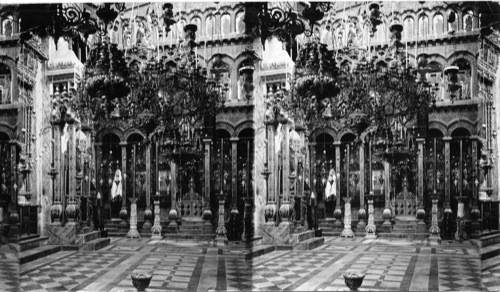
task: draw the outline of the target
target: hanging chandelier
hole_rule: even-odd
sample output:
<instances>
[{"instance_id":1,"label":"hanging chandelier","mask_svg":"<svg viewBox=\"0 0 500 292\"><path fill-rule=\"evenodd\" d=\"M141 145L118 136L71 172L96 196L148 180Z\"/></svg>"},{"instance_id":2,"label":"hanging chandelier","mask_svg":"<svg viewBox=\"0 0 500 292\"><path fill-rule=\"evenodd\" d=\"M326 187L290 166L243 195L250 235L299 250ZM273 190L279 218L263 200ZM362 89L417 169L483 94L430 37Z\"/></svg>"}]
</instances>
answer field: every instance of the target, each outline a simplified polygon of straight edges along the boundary
<instances>
[{"instance_id":1,"label":"hanging chandelier","mask_svg":"<svg viewBox=\"0 0 500 292\"><path fill-rule=\"evenodd\" d=\"M126 53L111 42L109 37L102 37L103 41L95 45L85 65L84 77L78 95L74 102L74 107L81 119L93 123L95 129L101 129L117 123L125 123L142 131L148 140L154 133L166 145L178 147L191 146L204 135L211 135L209 129L214 126L213 119L224 104L224 96L228 90L228 84L221 85L221 73L213 69L209 77L206 68L202 68L195 53L197 25L187 24L184 28L184 38L176 45L166 49L164 54L160 54L158 46L148 46L138 41L135 45L125 48ZM171 4L166 2L163 6L163 16L159 19L153 10L148 17L140 17L141 21L150 21L143 26L159 28L162 19L166 32L170 31L170 26L175 23Z\"/></svg>"},{"instance_id":2,"label":"hanging chandelier","mask_svg":"<svg viewBox=\"0 0 500 292\"><path fill-rule=\"evenodd\" d=\"M299 52L296 62L293 89L289 92L281 90L283 96L283 110L290 115L296 124L303 124L311 129L328 126L338 129L350 129L361 137L364 132L386 153L407 153L414 152L414 143L409 141L418 137L425 137L428 125L428 109L436 101L432 97L430 86L426 79L427 67L427 58L424 54L419 57L417 68L413 68L408 64L401 40L402 26L394 13L390 28L390 40L387 50L377 50L360 42L365 36L356 35L352 27L369 27L363 33L372 35L377 28L378 8L370 5L371 14L359 18L345 19L340 28L348 36L333 50L329 50L327 45L318 39L304 45ZM455 71L451 70L450 75L453 79Z\"/></svg>"}]
</instances>

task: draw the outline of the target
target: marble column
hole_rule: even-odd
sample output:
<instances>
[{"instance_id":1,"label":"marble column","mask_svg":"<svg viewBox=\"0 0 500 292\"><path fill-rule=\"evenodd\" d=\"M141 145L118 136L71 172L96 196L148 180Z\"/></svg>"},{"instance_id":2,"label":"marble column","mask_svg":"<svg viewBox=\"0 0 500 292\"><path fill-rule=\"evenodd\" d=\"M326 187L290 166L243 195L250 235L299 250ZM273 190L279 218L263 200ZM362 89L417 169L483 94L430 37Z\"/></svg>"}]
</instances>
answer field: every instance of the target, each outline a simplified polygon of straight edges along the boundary
<instances>
[{"instance_id":1,"label":"marble column","mask_svg":"<svg viewBox=\"0 0 500 292\"><path fill-rule=\"evenodd\" d=\"M250 161L251 157L250 148L251 144L251 140L246 140L246 158L247 156L246 167L245 186L246 186L244 202L243 226L242 239L244 241L251 240L253 236L252 215L252 200L250 196L250 188L251 180L250 182L251 163Z\"/></svg>"},{"instance_id":2,"label":"marble column","mask_svg":"<svg viewBox=\"0 0 500 292\"><path fill-rule=\"evenodd\" d=\"M102 168L102 160L100 148L102 144L100 143L94 143L95 161L95 166L96 186L96 190L95 205L94 203L95 209L95 215L97 223L97 229L103 229L102 206L102 197L101 192L102 194L101 186L102 188L102 173L103 169Z\"/></svg>"},{"instance_id":3,"label":"marble column","mask_svg":"<svg viewBox=\"0 0 500 292\"><path fill-rule=\"evenodd\" d=\"M211 194L210 195L211 185L210 183L211 179L210 165L211 157L211 153L210 148L211 150L212 139L203 139L204 147L204 190L203 207L203 211L202 218L204 221L204 225L211 226L212 213L210 204L210 200Z\"/></svg>"},{"instance_id":4,"label":"marble column","mask_svg":"<svg viewBox=\"0 0 500 292\"><path fill-rule=\"evenodd\" d=\"M417 204L418 208L416 213L416 217L418 220L417 224L417 228L418 232L426 232L426 225L423 220L425 217L425 213L423 196L424 190L424 146L425 138L417 138L416 140L418 149L417 174Z\"/></svg>"},{"instance_id":5,"label":"marble column","mask_svg":"<svg viewBox=\"0 0 500 292\"><path fill-rule=\"evenodd\" d=\"M219 240L226 240L227 230L225 226L225 199L224 186L225 188L224 181L224 143L223 139L220 139L220 162L221 166L220 173L220 191L218 195L219 206L218 209L218 225L216 231L218 241Z\"/></svg>"},{"instance_id":6,"label":"marble column","mask_svg":"<svg viewBox=\"0 0 500 292\"><path fill-rule=\"evenodd\" d=\"M169 227L173 227L176 231L179 225L177 221L180 219L179 212L177 208L178 207L177 200L177 183L176 179L172 179L170 187L169 185L169 191L171 195L171 208L169 212ZM177 164L172 161L170 164L171 172L173 174L177 174Z\"/></svg>"},{"instance_id":7,"label":"marble column","mask_svg":"<svg viewBox=\"0 0 500 292\"><path fill-rule=\"evenodd\" d=\"M11 200L8 207L9 211L9 221L10 227L8 237L10 241L16 242L19 238L19 215L17 210L18 196L18 188L17 183L13 183L10 187ZM17 159L19 143L16 141L11 141L10 144L11 152L10 150L11 158L11 166L10 164L11 172L11 181L16 182L18 181Z\"/></svg>"},{"instance_id":8,"label":"marble column","mask_svg":"<svg viewBox=\"0 0 500 292\"><path fill-rule=\"evenodd\" d=\"M344 200L344 209L345 207L344 216L344 228L341 234L341 237L354 237L354 234L351 228L351 197L345 197Z\"/></svg>"},{"instance_id":9,"label":"marble column","mask_svg":"<svg viewBox=\"0 0 500 292\"><path fill-rule=\"evenodd\" d=\"M51 217L52 221L51 225L56 226L61 226L61 218L63 210L61 200L61 185L59 173L60 173L60 155L61 157L60 148L60 124L57 122L52 122L51 132L52 136L51 147L52 152L51 154L52 158L51 167L49 174L52 180L52 196Z\"/></svg>"},{"instance_id":10,"label":"marble column","mask_svg":"<svg viewBox=\"0 0 500 292\"><path fill-rule=\"evenodd\" d=\"M162 227L160 221L160 195L158 191L153 197L154 201L154 224L152 228L151 229L151 238L154 239L161 239L163 238L162 233Z\"/></svg>"},{"instance_id":11,"label":"marble column","mask_svg":"<svg viewBox=\"0 0 500 292\"><path fill-rule=\"evenodd\" d=\"M438 195L436 189L434 189L432 196L432 217L431 226L429 230L430 235L429 238L434 239L441 239L440 234L440 229L438 225Z\"/></svg>"},{"instance_id":12,"label":"marble column","mask_svg":"<svg viewBox=\"0 0 500 292\"><path fill-rule=\"evenodd\" d=\"M283 193L283 197L282 201L280 205L279 212L282 222L280 222L280 225L288 225L293 224L291 218L293 211L292 206L290 200L290 162L289 139L289 121L284 118L280 122L282 125L283 136L282 149L282 157L283 173L282 180L283 188L282 186Z\"/></svg>"},{"instance_id":13,"label":"marble column","mask_svg":"<svg viewBox=\"0 0 500 292\"><path fill-rule=\"evenodd\" d=\"M75 126L74 122L68 122L68 129L67 129L69 137L68 138L68 157L69 179L69 199L65 210L65 214L68 221L65 225L74 226L78 224L76 221L79 209L76 203L76 155Z\"/></svg>"},{"instance_id":14,"label":"marble column","mask_svg":"<svg viewBox=\"0 0 500 292\"><path fill-rule=\"evenodd\" d=\"M474 137L472 141L472 170L471 168L473 181L472 194L472 198L470 216L472 221L471 224L471 232L470 234L471 238L479 238L481 234L481 227L479 222L480 214L481 216L478 206L478 194L479 186L478 167L479 167L477 158L478 156L478 138Z\"/></svg>"},{"instance_id":15,"label":"marble column","mask_svg":"<svg viewBox=\"0 0 500 292\"><path fill-rule=\"evenodd\" d=\"M341 227L342 229L342 215L341 206L340 208L342 198L340 188L340 180L341 158L341 142L334 142L333 145L335 146L336 164L336 176L337 174L336 181L336 189L337 197L335 198L336 202L336 206L333 215L335 219L335 221L333 225L334 229L340 230Z\"/></svg>"},{"instance_id":16,"label":"marble column","mask_svg":"<svg viewBox=\"0 0 500 292\"><path fill-rule=\"evenodd\" d=\"M368 223L365 229L366 233L365 238L376 238L376 226L374 220L374 205L373 207L374 200L373 202L374 196L373 191L369 191L371 192L367 195L368 207Z\"/></svg>"},{"instance_id":17,"label":"marble column","mask_svg":"<svg viewBox=\"0 0 500 292\"><path fill-rule=\"evenodd\" d=\"M365 191L365 154L365 144L363 140L359 148L359 174L360 172L359 179L359 186L360 194L359 192L360 200L360 207L358 213L358 223L355 230L359 231L366 229L366 221L365 221L367 214L366 214L364 193Z\"/></svg>"},{"instance_id":18,"label":"marble column","mask_svg":"<svg viewBox=\"0 0 500 292\"><path fill-rule=\"evenodd\" d=\"M233 137L231 139L230 137L231 147L231 167L232 171L231 182L232 186L231 207L231 218L234 218L236 221L239 216L239 212L237 208L237 198L238 200L237 193L237 161L238 157L237 149L239 138Z\"/></svg>"},{"instance_id":19,"label":"marble column","mask_svg":"<svg viewBox=\"0 0 500 292\"><path fill-rule=\"evenodd\" d=\"M457 198L458 202L457 211L457 229L455 233L455 240L459 240L468 239L467 234L465 230L465 218L464 202L466 198L462 196L458 196Z\"/></svg>"},{"instance_id":20,"label":"marble column","mask_svg":"<svg viewBox=\"0 0 500 292\"><path fill-rule=\"evenodd\" d=\"M143 232L149 233L152 227L151 222L153 215L150 204L151 198L151 184L150 186L151 180L150 181L151 173L151 140L146 143L146 197L146 208L144 214L144 221L145 221L142 227Z\"/></svg>"},{"instance_id":21,"label":"marble column","mask_svg":"<svg viewBox=\"0 0 500 292\"><path fill-rule=\"evenodd\" d=\"M392 228L392 224L390 221L392 214L390 206L390 195L392 190L390 186L390 165L388 161L386 160L385 159L383 163L384 167L384 176L385 176L384 180L385 188L384 186L385 194L385 207L383 211L383 217L384 221L382 225L383 230L389 233Z\"/></svg>"},{"instance_id":22,"label":"marble column","mask_svg":"<svg viewBox=\"0 0 500 292\"><path fill-rule=\"evenodd\" d=\"M129 238L139 238L141 237L137 229L137 197L136 199L135 196L129 199L131 203L130 208L130 228L126 235Z\"/></svg>"},{"instance_id":23,"label":"marble column","mask_svg":"<svg viewBox=\"0 0 500 292\"><path fill-rule=\"evenodd\" d=\"M126 181L127 177L126 172L127 174L127 165L126 161L127 157L127 142L121 142L120 144L121 148L122 160L121 166L122 168L121 173L122 171L122 182L121 180L122 188L122 205L121 209L119 213L119 217L121 218L121 223L120 221L119 226L122 228L126 228L128 227L127 216L128 218L126 201L127 199L127 191L126 187L127 185Z\"/></svg>"},{"instance_id":24,"label":"marble column","mask_svg":"<svg viewBox=\"0 0 500 292\"><path fill-rule=\"evenodd\" d=\"M444 179L445 191L444 213L448 213L450 214L452 213L450 201L451 188L450 181L451 164L450 149L450 143L452 139L451 137L444 137L443 139L444 143L445 155L445 175Z\"/></svg>"},{"instance_id":25,"label":"marble column","mask_svg":"<svg viewBox=\"0 0 500 292\"><path fill-rule=\"evenodd\" d=\"M315 152L316 142L310 142L308 146L309 146L309 155L308 159L310 167L310 174L309 179L310 185L309 183L310 189L310 198L311 198L313 193L316 196L315 182L316 174L315 172L316 170L315 168L316 154ZM310 205L311 219L312 226L309 227L312 228L317 229L317 196L314 201L311 199L309 205Z\"/></svg>"},{"instance_id":26,"label":"marble column","mask_svg":"<svg viewBox=\"0 0 500 292\"><path fill-rule=\"evenodd\" d=\"M277 207L275 199L275 174L271 171L274 167L275 160L274 159L274 123L270 122L266 122L266 147L267 145L266 154L266 161L264 164L264 169L262 173L266 182L266 198L265 215L266 221L265 225L274 226L276 223Z\"/></svg>"}]
</instances>

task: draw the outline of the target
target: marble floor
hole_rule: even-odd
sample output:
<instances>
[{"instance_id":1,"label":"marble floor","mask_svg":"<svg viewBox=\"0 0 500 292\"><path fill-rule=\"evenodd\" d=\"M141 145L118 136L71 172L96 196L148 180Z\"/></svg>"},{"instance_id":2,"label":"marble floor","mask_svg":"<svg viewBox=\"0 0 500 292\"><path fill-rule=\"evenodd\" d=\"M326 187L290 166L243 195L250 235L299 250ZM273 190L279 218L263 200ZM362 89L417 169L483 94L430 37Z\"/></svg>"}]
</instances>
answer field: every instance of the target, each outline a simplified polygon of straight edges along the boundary
<instances>
[{"instance_id":1,"label":"marble floor","mask_svg":"<svg viewBox=\"0 0 500 292\"><path fill-rule=\"evenodd\" d=\"M20 266L20 291L134 291L129 274L137 272L153 274L153 278L147 291L218 291L222 290L261 291L291 290L300 291L348 291L342 276L345 271L359 271L367 274L360 291L473 291L488 290L481 282L481 272L478 249L475 242L392 239L378 239L370 240L362 238L349 239L329 237L321 247L310 251L277 250L250 260L245 260L245 254L250 251L243 246L235 245L230 246L212 241L200 241L186 240L180 241L164 240L113 238L110 245L98 251L90 252L66 251ZM492 278L487 287L498 287L500 280L496 284ZM0 287L0 291L11 290L7 287Z\"/></svg>"}]
</instances>

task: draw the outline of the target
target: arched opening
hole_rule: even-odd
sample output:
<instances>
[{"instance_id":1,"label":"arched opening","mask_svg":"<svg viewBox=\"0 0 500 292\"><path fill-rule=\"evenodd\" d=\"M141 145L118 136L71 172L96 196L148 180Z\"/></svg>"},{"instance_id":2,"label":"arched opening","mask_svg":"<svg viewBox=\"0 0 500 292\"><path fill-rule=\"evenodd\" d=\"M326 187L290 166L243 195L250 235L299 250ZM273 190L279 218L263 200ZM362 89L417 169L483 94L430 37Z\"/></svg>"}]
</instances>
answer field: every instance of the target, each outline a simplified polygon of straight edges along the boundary
<instances>
[{"instance_id":1,"label":"arched opening","mask_svg":"<svg viewBox=\"0 0 500 292\"><path fill-rule=\"evenodd\" d=\"M419 17L418 30L418 37L426 37L429 32L429 20L427 16L426 15L422 15Z\"/></svg>"},{"instance_id":2,"label":"arched opening","mask_svg":"<svg viewBox=\"0 0 500 292\"><path fill-rule=\"evenodd\" d=\"M200 37L198 36L203 35L202 28L202 23L200 18L198 17L194 17L191 21L191 23L196 25L197 26L196 37Z\"/></svg>"},{"instance_id":3,"label":"arched opening","mask_svg":"<svg viewBox=\"0 0 500 292\"><path fill-rule=\"evenodd\" d=\"M2 32L3 36L7 37L11 37L14 33L14 25L13 16L11 15L7 16L4 16L5 19L2 23Z\"/></svg>"},{"instance_id":4,"label":"arched opening","mask_svg":"<svg viewBox=\"0 0 500 292\"><path fill-rule=\"evenodd\" d=\"M340 183L340 197L351 197L351 210L353 219L357 219L357 215L360 207L360 187L359 189L360 175L359 148L357 144L355 143L356 135L352 133L346 133L341 137L340 158L340 166L338 171L340 172L340 179L338 183ZM336 202L340 204L340 199Z\"/></svg>"},{"instance_id":5,"label":"arched opening","mask_svg":"<svg viewBox=\"0 0 500 292\"><path fill-rule=\"evenodd\" d=\"M318 211L318 218L322 219L326 217L332 218L335 205L335 198L329 198L332 196L337 196L336 189L329 189L331 194L326 194L325 191L329 174L332 170L336 172L337 170L335 163L335 147L333 144L334 140L332 136L326 132L322 132L317 135L315 139L316 143L314 149L312 168L312 189L316 196ZM327 196L330 200L325 200Z\"/></svg>"},{"instance_id":6,"label":"arched opening","mask_svg":"<svg viewBox=\"0 0 500 292\"><path fill-rule=\"evenodd\" d=\"M473 30L473 19L474 17L473 12L472 10L468 10L464 12L463 17L463 30L466 30L464 31L469 32Z\"/></svg>"},{"instance_id":7,"label":"arched opening","mask_svg":"<svg viewBox=\"0 0 500 292\"><path fill-rule=\"evenodd\" d=\"M210 16L207 16L205 24L205 34L209 37L213 37L215 34L216 36L215 25L215 17L212 15L208 15Z\"/></svg>"},{"instance_id":8,"label":"arched opening","mask_svg":"<svg viewBox=\"0 0 500 292\"><path fill-rule=\"evenodd\" d=\"M127 185L127 202L129 198L136 198L137 208L138 220L142 221L144 218L144 212L146 208L146 146L142 135L135 133L130 135L127 139L127 177L126 181Z\"/></svg>"},{"instance_id":9,"label":"arched opening","mask_svg":"<svg viewBox=\"0 0 500 292\"><path fill-rule=\"evenodd\" d=\"M99 191L102 199L103 209L103 219L118 219L122 201L122 188L121 157L120 139L116 134L108 133L102 137L101 145L99 149L98 157L101 159L97 166L98 172L97 176L99 180Z\"/></svg>"},{"instance_id":10,"label":"arched opening","mask_svg":"<svg viewBox=\"0 0 500 292\"><path fill-rule=\"evenodd\" d=\"M231 18L229 14L225 14L221 16L221 20L220 25L221 25L220 30L223 37L226 36L227 38L231 32Z\"/></svg>"},{"instance_id":11,"label":"arched opening","mask_svg":"<svg viewBox=\"0 0 500 292\"><path fill-rule=\"evenodd\" d=\"M472 201L472 188L474 187L473 174L473 169L474 165L472 165L473 160L472 155L473 155L472 146L471 133L466 129L461 127L454 130L451 135L452 138L450 146L450 202L453 213L456 217L458 208L458 202L460 198L463 198L464 206L464 215L468 218L469 208Z\"/></svg>"},{"instance_id":12,"label":"arched opening","mask_svg":"<svg viewBox=\"0 0 500 292\"><path fill-rule=\"evenodd\" d=\"M437 101L440 101L444 99L443 82L443 68L441 64L435 61L429 63L428 68L430 69L428 73L427 74L427 79L429 83L432 87L432 91Z\"/></svg>"},{"instance_id":13,"label":"arched opening","mask_svg":"<svg viewBox=\"0 0 500 292\"><path fill-rule=\"evenodd\" d=\"M414 37L414 21L412 17L408 17L404 19L403 26L403 37L405 40L409 40L410 38Z\"/></svg>"},{"instance_id":14,"label":"arched opening","mask_svg":"<svg viewBox=\"0 0 500 292\"><path fill-rule=\"evenodd\" d=\"M237 155L237 208L241 218L243 218L244 212L245 199L249 200L253 198L254 188L253 184L254 180L253 178L254 160L254 129L250 128L246 128L240 132L238 136ZM237 236L241 236L240 232Z\"/></svg>"},{"instance_id":15,"label":"arched opening","mask_svg":"<svg viewBox=\"0 0 500 292\"><path fill-rule=\"evenodd\" d=\"M241 34L245 32L244 12L238 12L236 15L236 32Z\"/></svg>"},{"instance_id":16,"label":"arched opening","mask_svg":"<svg viewBox=\"0 0 500 292\"><path fill-rule=\"evenodd\" d=\"M444 19L442 15L440 14L436 14L433 18L433 31L436 36L439 36L444 33L443 32L444 29L443 24Z\"/></svg>"},{"instance_id":17,"label":"arched opening","mask_svg":"<svg viewBox=\"0 0 500 292\"><path fill-rule=\"evenodd\" d=\"M459 85L460 83L460 87L455 93L457 100L462 100L471 99L471 88L472 84L471 71L471 64L465 59L462 58L455 61L451 64L459 67L458 80Z\"/></svg>"},{"instance_id":18,"label":"arched opening","mask_svg":"<svg viewBox=\"0 0 500 292\"><path fill-rule=\"evenodd\" d=\"M12 102L12 89L11 70L6 64L0 63L0 104L7 104Z\"/></svg>"},{"instance_id":19,"label":"arched opening","mask_svg":"<svg viewBox=\"0 0 500 292\"><path fill-rule=\"evenodd\" d=\"M220 129L216 129L213 144L211 159L211 186L212 188L211 193L216 195L211 197L212 214L217 214L218 210L218 202L217 198L221 193L224 194L225 202L224 206L225 212L225 220L227 219L230 212L232 192L232 185L231 181L232 177L232 147L230 139L230 134L226 130ZM213 216L216 221L219 216Z\"/></svg>"}]
</instances>

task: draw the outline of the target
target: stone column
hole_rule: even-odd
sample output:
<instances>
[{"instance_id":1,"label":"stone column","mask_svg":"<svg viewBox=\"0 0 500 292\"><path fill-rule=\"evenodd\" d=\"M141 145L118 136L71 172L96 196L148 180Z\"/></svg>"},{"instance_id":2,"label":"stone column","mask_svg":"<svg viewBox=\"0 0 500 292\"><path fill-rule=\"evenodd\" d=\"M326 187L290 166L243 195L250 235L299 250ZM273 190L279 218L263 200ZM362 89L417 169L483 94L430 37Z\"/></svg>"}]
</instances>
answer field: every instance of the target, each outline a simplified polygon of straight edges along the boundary
<instances>
[{"instance_id":1,"label":"stone column","mask_svg":"<svg viewBox=\"0 0 500 292\"><path fill-rule=\"evenodd\" d=\"M162 227L160 221L160 195L158 191L153 197L154 201L154 224L151 230L152 235L151 236L152 239L162 239Z\"/></svg>"},{"instance_id":2,"label":"stone column","mask_svg":"<svg viewBox=\"0 0 500 292\"><path fill-rule=\"evenodd\" d=\"M434 189L432 196L432 217L431 226L429 230L431 239L441 239L440 234L440 230L438 224L438 195L436 189Z\"/></svg>"},{"instance_id":3,"label":"stone column","mask_svg":"<svg viewBox=\"0 0 500 292\"><path fill-rule=\"evenodd\" d=\"M334 229L340 230L341 227L342 229L342 213L340 205L341 205L341 200L340 181L341 158L341 142L334 142L333 145L335 146L336 164L335 163L337 177L336 178L336 191L337 195L336 200L336 205L333 216L336 219L333 225Z\"/></svg>"},{"instance_id":4,"label":"stone column","mask_svg":"<svg viewBox=\"0 0 500 292\"><path fill-rule=\"evenodd\" d=\"M418 148L417 174L418 179L417 180L417 204L418 208L416 214L418 220L417 224L417 228L418 232L422 232L422 233L426 231L426 225L423 220L425 217L425 213L423 196L424 188L424 146L425 138L417 138L416 140Z\"/></svg>"},{"instance_id":5,"label":"stone column","mask_svg":"<svg viewBox=\"0 0 500 292\"><path fill-rule=\"evenodd\" d=\"M220 153L221 164L220 175L220 191L218 195L219 206L218 209L218 226L216 230L217 238L219 240L226 240L227 230L225 226L225 205L224 182L224 143L223 139L220 139L220 148L221 146Z\"/></svg>"},{"instance_id":6,"label":"stone column","mask_svg":"<svg viewBox=\"0 0 500 292\"><path fill-rule=\"evenodd\" d=\"M310 172L310 178L309 176L310 182L310 198L312 195L312 193L314 193L316 197L315 201L317 204L317 196L315 186L316 170L314 165L315 165L316 158L315 155L316 155L315 150L316 142L310 142L308 146L309 146L309 150ZM313 203L312 199L310 202L311 222L314 225L309 227L316 229L317 229L317 205L313 204Z\"/></svg>"},{"instance_id":7,"label":"stone column","mask_svg":"<svg viewBox=\"0 0 500 292\"><path fill-rule=\"evenodd\" d=\"M250 140L245 140L247 141L246 146L246 155L247 159L246 164L246 174L245 178L246 192L244 200L244 206L243 225L242 240L244 241L251 240L253 236L252 215L252 209L251 207L252 199L250 196L250 186L251 182L250 179L251 165L250 160L251 156L250 151Z\"/></svg>"},{"instance_id":8,"label":"stone column","mask_svg":"<svg viewBox=\"0 0 500 292\"><path fill-rule=\"evenodd\" d=\"M121 173L122 171L122 182L121 180L122 188L122 205L121 209L119 213L119 217L121 218L121 223L120 221L119 225L121 228L126 228L128 227L127 218L128 216L127 211L127 207L126 203L127 197L126 181L127 177L126 173L127 169L126 159L127 153L127 142L121 142L120 144L121 148L122 160L121 166L122 168Z\"/></svg>"},{"instance_id":9,"label":"stone column","mask_svg":"<svg viewBox=\"0 0 500 292\"><path fill-rule=\"evenodd\" d=\"M171 184L169 187L170 188L171 198L171 208L169 212L169 222L170 220L169 226L177 230L178 226L178 224L177 220L179 220L180 219L179 212L177 208L177 183L176 179L172 179ZM178 170L177 169L177 164L173 162L170 163L171 168L171 172L172 174L176 174Z\"/></svg>"},{"instance_id":10,"label":"stone column","mask_svg":"<svg viewBox=\"0 0 500 292\"><path fill-rule=\"evenodd\" d=\"M365 238L376 238L376 226L374 222L374 213L373 200L374 196L373 191L369 191L371 192L367 195L368 205L368 223L365 229L366 233Z\"/></svg>"},{"instance_id":11,"label":"stone column","mask_svg":"<svg viewBox=\"0 0 500 292\"><path fill-rule=\"evenodd\" d=\"M69 179L69 201L66 207L65 214L68 221L66 224L70 226L74 226L78 224L75 220L76 220L79 209L76 203L76 154L75 131L75 126L74 122L68 122L68 136L69 134L68 143L68 157Z\"/></svg>"},{"instance_id":12,"label":"stone column","mask_svg":"<svg viewBox=\"0 0 500 292\"><path fill-rule=\"evenodd\" d=\"M151 197L151 188L150 184L151 170L151 141L146 142L146 208L144 214L144 219L145 221L142 227L143 232L148 232L150 231L152 226L151 224L151 220L153 216L150 205Z\"/></svg>"},{"instance_id":13,"label":"stone column","mask_svg":"<svg viewBox=\"0 0 500 292\"><path fill-rule=\"evenodd\" d=\"M102 198L101 189L102 173L99 173L99 171L102 172L102 167L98 166L103 164L101 164L102 159L101 156L101 151L99 151L100 146L101 148L101 143L95 143L94 145L95 159L95 168L96 186L95 209L95 213L96 219L98 226L97 225L98 230L103 228L102 213Z\"/></svg>"},{"instance_id":14,"label":"stone column","mask_svg":"<svg viewBox=\"0 0 500 292\"><path fill-rule=\"evenodd\" d=\"M478 206L478 192L479 188L478 167L479 167L477 159L478 153L478 140L476 136L472 141L472 176L474 184L472 191L472 204L470 213L471 221L472 219L471 226L471 232L470 234L471 238L479 238L481 234L481 228L480 224L478 220L481 215Z\"/></svg>"},{"instance_id":15,"label":"stone column","mask_svg":"<svg viewBox=\"0 0 500 292\"><path fill-rule=\"evenodd\" d=\"M211 152L210 150L211 148L212 139L204 139L203 142L205 147L204 156L204 190L203 207L203 211L202 218L204 221L204 225L211 227L211 223L210 222L212 218L212 213L210 203L210 196L211 198L210 190L211 186L210 182L211 174L210 170ZM175 213L175 218L177 215Z\"/></svg>"},{"instance_id":16,"label":"stone column","mask_svg":"<svg viewBox=\"0 0 500 292\"><path fill-rule=\"evenodd\" d=\"M354 234L351 228L351 197L345 197L344 200L345 213L344 214L344 228L341 234L341 237L354 237Z\"/></svg>"},{"instance_id":17,"label":"stone column","mask_svg":"<svg viewBox=\"0 0 500 292\"><path fill-rule=\"evenodd\" d=\"M131 203L130 208L130 228L126 235L127 237L132 238L139 238L141 237L137 229L137 200L134 195L134 197L133 197L129 199Z\"/></svg>"},{"instance_id":18,"label":"stone column","mask_svg":"<svg viewBox=\"0 0 500 292\"><path fill-rule=\"evenodd\" d=\"M277 207L275 199L275 184L274 180L276 175L271 171L274 167L275 160L274 159L274 124L270 122L266 122L266 139L267 143L266 156L266 161L264 164L264 169L262 173L266 182L266 196L265 217L267 220L265 225L274 226L276 223Z\"/></svg>"},{"instance_id":19,"label":"stone column","mask_svg":"<svg viewBox=\"0 0 500 292\"><path fill-rule=\"evenodd\" d=\"M61 226L61 218L63 210L61 200L61 185L60 178L58 175L60 171L60 131L60 124L57 122L52 122L51 132L52 136L51 147L52 152L51 154L52 158L51 167L49 174L52 180L52 198L53 200L51 208L51 217L52 221L51 225L56 226Z\"/></svg>"},{"instance_id":20,"label":"stone column","mask_svg":"<svg viewBox=\"0 0 500 292\"><path fill-rule=\"evenodd\" d=\"M282 202L280 205L279 211L282 221L279 225L288 225L292 224L291 220L292 212L293 212L292 207L290 200L290 179L289 181L290 173L290 162L289 139L289 125L287 119L283 119L279 122L282 124L283 138L284 140L282 144L283 145L282 152L283 178L282 182L283 184L283 197Z\"/></svg>"},{"instance_id":21,"label":"stone column","mask_svg":"<svg viewBox=\"0 0 500 292\"><path fill-rule=\"evenodd\" d=\"M233 137L231 139L230 137L231 147L231 167L232 173L231 182L232 186L231 213L231 220L235 219L235 222L237 222L240 214L237 208L237 168L237 144L239 140L239 138Z\"/></svg>"},{"instance_id":22,"label":"stone column","mask_svg":"<svg viewBox=\"0 0 500 292\"><path fill-rule=\"evenodd\" d=\"M365 221L367 214L366 215L364 194L365 190L365 153L365 144L363 140L359 148L359 168L360 172L359 179L359 184L360 194L359 192L360 200L360 207L358 213L358 223L355 230L359 231L366 229L366 221Z\"/></svg>"},{"instance_id":23,"label":"stone column","mask_svg":"<svg viewBox=\"0 0 500 292\"><path fill-rule=\"evenodd\" d=\"M11 172L11 181L15 183L10 185L10 190L11 196L11 200L9 204L9 219L10 227L8 237L10 241L15 242L19 239L19 215L17 210L18 198L18 185L17 187L18 177L17 160L19 143L16 141L11 141L10 144L11 152L10 150L11 158L11 166L10 164Z\"/></svg>"},{"instance_id":24,"label":"stone column","mask_svg":"<svg viewBox=\"0 0 500 292\"><path fill-rule=\"evenodd\" d=\"M451 166L450 147L451 137L443 137L445 152L445 182L444 180L445 186L445 200L444 204L445 208L444 212L447 213L452 213L450 202L450 195L451 191L450 187L450 176Z\"/></svg>"},{"instance_id":25,"label":"stone column","mask_svg":"<svg viewBox=\"0 0 500 292\"><path fill-rule=\"evenodd\" d=\"M385 159L383 163L384 167L384 172L385 176L384 180L385 188L384 186L385 192L385 208L383 211L383 217L384 221L382 225L383 230L389 233L392 228L392 224L390 221L392 214L390 207L390 194L392 190L391 191L390 182L390 166L388 161L386 160Z\"/></svg>"}]
</instances>

